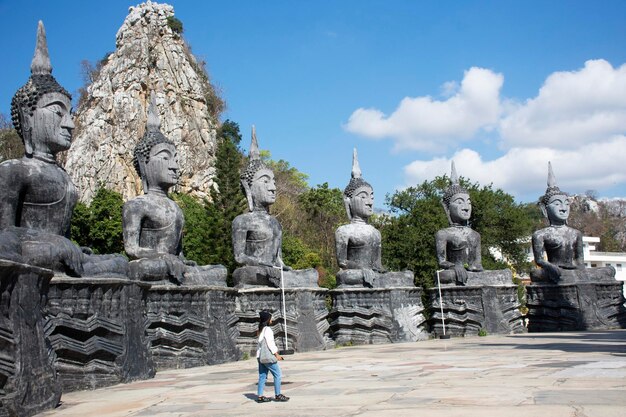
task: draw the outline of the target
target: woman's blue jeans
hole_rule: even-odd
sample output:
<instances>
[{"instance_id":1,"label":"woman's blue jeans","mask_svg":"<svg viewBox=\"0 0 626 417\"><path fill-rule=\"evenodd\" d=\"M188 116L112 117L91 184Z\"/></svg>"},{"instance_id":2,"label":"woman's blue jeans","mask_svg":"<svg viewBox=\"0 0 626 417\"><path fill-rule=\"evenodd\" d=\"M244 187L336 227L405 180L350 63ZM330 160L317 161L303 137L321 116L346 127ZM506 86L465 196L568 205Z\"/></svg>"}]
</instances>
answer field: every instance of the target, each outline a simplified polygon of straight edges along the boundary
<instances>
[{"instance_id":1,"label":"woman's blue jeans","mask_svg":"<svg viewBox=\"0 0 626 417\"><path fill-rule=\"evenodd\" d=\"M271 364L263 364L258 361L258 370L259 374L258 387L257 392L258 396L262 396L269 371L272 374L274 383L274 389L275 395L279 395L281 392L281 383L282 375L280 367L278 362Z\"/></svg>"}]
</instances>

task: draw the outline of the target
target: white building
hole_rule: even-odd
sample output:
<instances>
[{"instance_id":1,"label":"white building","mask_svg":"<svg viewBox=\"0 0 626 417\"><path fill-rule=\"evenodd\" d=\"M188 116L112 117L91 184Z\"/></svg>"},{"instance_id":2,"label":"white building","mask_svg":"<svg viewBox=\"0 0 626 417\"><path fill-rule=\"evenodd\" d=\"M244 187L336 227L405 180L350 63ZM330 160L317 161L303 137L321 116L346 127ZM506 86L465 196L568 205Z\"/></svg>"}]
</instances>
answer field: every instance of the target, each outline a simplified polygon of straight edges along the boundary
<instances>
[{"instance_id":1,"label":"white building","mask_svg":"<svg viewBox=\"0 0 626 417\"><path fill-rule=\"evenodd\" d=\"M584 258L586 267L597 267L612 266L616 271L615 279L622 281L626 281L626 253L622 252L599 252L595 250L596 245L600 242L600 237L591 237L583 236L583 242Z\"/></svg>"}]
</instances>

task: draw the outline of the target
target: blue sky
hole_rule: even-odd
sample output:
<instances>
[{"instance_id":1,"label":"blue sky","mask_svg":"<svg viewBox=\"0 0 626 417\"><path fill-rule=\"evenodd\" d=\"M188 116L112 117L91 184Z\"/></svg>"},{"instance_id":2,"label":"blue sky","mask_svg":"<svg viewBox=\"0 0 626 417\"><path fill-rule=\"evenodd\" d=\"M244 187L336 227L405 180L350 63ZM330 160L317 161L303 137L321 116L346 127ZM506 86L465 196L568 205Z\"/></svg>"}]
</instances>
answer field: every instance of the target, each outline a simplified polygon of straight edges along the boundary
<instances>
[{"instance_id":1,"label":"blue sky","mask_svg":"<svg viewBox=\"0 0 626 417\"><path fill-rule=\"evenodd\" d=\"M626 1L535 1L316 1L171 1L194 53L206 61L211 80L220 90L229 107L224 115L240 124L247 148L251 124L256 124L260 148L270 150L274 159L285 159L310 177L310 186L325 182L343 189L349 179L352 148L357 147L364 178L374 186L377 206L382 207L387 193L449 172L450 160L454 158L459 174L484 184L492 182L522 201L533 201L545 191L548 159L552 161L559 186L572 194L595 188L604 197L626 197L626 89ZM0 14L4 17L0 35L4 45L0 70L0 113L9 114L11 96L28 79L38 19L44 20L55 78L67 89L75 93L81 85L80 62L85 59L96 61L115 48L115 35L133 2L110 0L105 2L69 1L0 1Z\"/></svg>"}]
</instances>

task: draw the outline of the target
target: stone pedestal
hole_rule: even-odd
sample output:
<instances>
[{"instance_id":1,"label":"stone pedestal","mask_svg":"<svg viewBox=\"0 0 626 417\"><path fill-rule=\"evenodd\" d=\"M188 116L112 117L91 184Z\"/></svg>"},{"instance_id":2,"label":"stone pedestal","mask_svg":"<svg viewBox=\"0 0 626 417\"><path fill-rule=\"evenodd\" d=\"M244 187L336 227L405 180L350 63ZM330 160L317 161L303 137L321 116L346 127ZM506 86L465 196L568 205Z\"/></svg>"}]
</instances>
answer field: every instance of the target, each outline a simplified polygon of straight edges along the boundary
<instances>
[{"instance_id":1,"label":"stone pedestal","mask_svg":"<svg viewBox=\"0 0 626 417\"><path fill-rule=\"evenodd\" d=\"M373 344L417 341L428 338L423 304L421 298L423 289L416 287L401 287L397 288L355 288L337 289L328 291L333 303L330 315L330 328L333 339L338 345L355 344Z\"/></svg>"},{"instance_id":2,"label":"stone pedestal","mask_svg":"<svg viewBox=\"0 0 626 417\"><path fill-rule=\"evenodd\" d=\"M286 288L285 293L285 303L287 323L288 348L300 352L322 350L332 346L332 342L328 337L328 310L326 306L326 297L328 290L321 288ZM256 356L257 342L257 333L259 321L259 313L262 309L272 313L274 323L271 327L274 332L276 344L279 349L285 349L285 340L284 317L282 312L281 295L281 290L274 288L252 288L239 290L236 313L238 317L239 336L236 343L242 351L252 357Z\"/></svg>"},{"instance_id":3,"label":"stone pedestal","mask_svg":"<svg viewBox=\"0 0 626 417\"><path fill-rule=\"evenodd\" d=\"M445 321L446 335L455 336L476 336L482 329L489 334L501 334L522 333L526 331L521 314L519 310L520 305L517 294L517 287L512 284L507 285L441 286L441 301L438 288L430 289L428 293L431 305L431 316L430 323L433 334L437 336L443 335L443 331L441 307L443 304L443 316Z\"/></svg>"},{"instance_id":4,"label":"stone pedestal","mask_svg":"<svg viewBox=\"0 0 626 417\"><path fill-rule=\"evenodd\" d=\"M185 368L201 366L237 360L242 356L236 345L237 331L235 309L237 291L231 288L208 286L186 286L161 285L150 288L147 302L148 332L152 354L158 369Z\"/></svg>"},{"instance_id":5,"label":"stone pedestal","mask_svg":"<svg viewBox=\"0 0 626 417\"><path fill-rule=\"evenodd\" d=\"M49 270L3 260L0 260L0 416L14 416L27 417L57 406L61 395L61 386L57 380L51 357L48 355L49 345L44 336L42 311L45 303L45 297L53 272Z\"/></svg>"},{"instance_id":6,"label":"stone pedestal","mask_svg":"<svg viewBox=\"0 0 626 417\"><path fill-rule=\"evenodd\" d=\"M146 310L146 300L148 285L123 278L94 277L73 278L62 276L54 276L50 285L48 305L46 311L49 320L46 330L56 356L55 366L64 391L91 389L131 381L154 377L155 369L145 332Z\"/></svg>"},{"instance_id":7,"label":"stone pedestal","mask_svg":"<svg viewBox=\"0 0 626 417\"><path fill-rule=\"evenodd\" d=\"M561 284L533 283L527 286L528 328L529 332L542 332L592 330L602 330L622 328L626 328L626 311L624 307L623 282L605 280L597 282L592 281Z\"/></svg>"}]
</instances>

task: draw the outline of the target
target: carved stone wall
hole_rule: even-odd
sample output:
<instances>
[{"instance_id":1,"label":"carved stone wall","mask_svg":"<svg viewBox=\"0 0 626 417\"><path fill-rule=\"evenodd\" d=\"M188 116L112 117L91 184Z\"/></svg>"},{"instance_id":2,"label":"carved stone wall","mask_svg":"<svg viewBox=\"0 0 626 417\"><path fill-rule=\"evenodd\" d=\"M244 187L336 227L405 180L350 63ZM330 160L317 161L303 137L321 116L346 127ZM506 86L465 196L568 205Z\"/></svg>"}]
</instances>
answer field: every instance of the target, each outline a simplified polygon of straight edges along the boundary
<instances>
[{"instance_id":1,"label":"carved stone wall","mask_svg":"<svg viewBox=\"0 0 626 417\"><path fill-rule=\"evenodd\" d=\"M519 309L520 305L517 295L517 287L513 285L485 285L481 286L442 286L441 291L442 296L440 300L438 288L430 289L428 294L431 302L431 316L430 323L433 334L438 336L443 334L441 307L443 304L443 317L445 321L446 335L457 336L473 336L478 335L479 331L483 330L490 334L499 334L522 333L526 331L521 313Z\"/></svg>"},{"instance_id":2,"label":"carved stone wall","mask_svg":"<svg viewBox=\"0 0 626 417\"><path fill-rule=\"evenodd\" d=\"M61 396L61 387L57 380L52 361L48 354L49 343L44 336L42 310L49 282L53 275L52 271L8 261L0 260L0 416L12 416L27 417L57 406Z\"/></svg>"},{"instance_id":3,"label":"carved stone wall","mask_svg":"<svg viewBox=\"0 0 626 417\"><path fill-rule=\"evenodd\" d=\"M401 288L374 289L366 288L352 288L331 290L329 294L332 300L332 308L330 314L330 327L333 340L338 344L371 344L404 342L422 340L428 338L427 325L424 315L424 309L421 298L422 289L415 287Z\"/></svg>"},{"instance_id":4,"label":"carved stone wall","mask_svg":"<svg viewBox=\"0 0 626 417\"><path fill-rule=\"evenodd\" d=\"M285 289L285 303L287 323L287 348L300 352L322 350L334 345L328 337L328 329L326 301L327 290L322 288L318 289ZM274 323L271 327L274 332L276 344L279 349L285 349L285 336L284 323L281 304L281 289L269 288L252 288L239 290L237 304L237 309L239 336L236 342L242 352L246 353L252 357L256 356L259 315L260 310L266 310L272 313Z\"/></svg>"},{"instance_id":5,"label":"carved stone wall","mask_svg":"<svg viewBox=\"0 0 626 417\"><path fill-rule=\"evenodd\" d=\"M235 343L238 335L236 324L235 305L236 289L217 289L213 287L160 285L151 287L147 298L148 335L152 353L158 369L184 368L214 364L237 360L242 357Z\"/></svg>"},{"instance_id":6,"label":"carved stone wall","mask_svg":"<svg viewBox=\"0 0 626 417\"><path fill-rule=\"evenodd\" d=\"M601 330L621 328L626 328L626 307L624 309L623 282L585 282L566 284L532 284L527 286L528 327L530 332L544 332L590 330Z\"/></svg>"},{"instance_id":7,"label":"carved stone wall","mask_svg":"<svg viewBox=\"0 0 626 417\"><path fill-rule=\"evenodd\" d=\"M78 278L56 277L51 281L46 312L49 319L46 330L54 351L56 369L64 391L91 389L141 379L154 377L155 369L145 332L146 326L146 307L147 285L120 278Z\"/></svg>"},{"instance_id":8,"label":"carved stone wall","mask_svg":"<svg viewBox=\"0 0 626 417\"><path fill-rule=\"evenodd\" d=\"M144 132L150 92L155 92L163 133L176 144L180 168L180 191L206 198L213 183L216 142L216 122L211 114L208 91L213 89L201 67L190 52L183 39L169 27L167 19L175 14L171 5L147 2L131 8L116 37L116 50L107 58L94 81L88 88L87 98L78 109L75 120L76 126L75 137L66 156L65 168L80 191L81 201L90 202L99 184L122 193L125 201L142 193L141 182L132 165L132 151Z\"/></svg>"}]
</instances>

